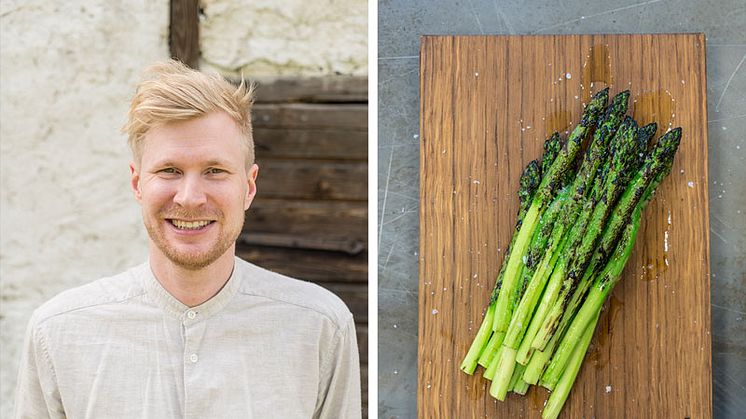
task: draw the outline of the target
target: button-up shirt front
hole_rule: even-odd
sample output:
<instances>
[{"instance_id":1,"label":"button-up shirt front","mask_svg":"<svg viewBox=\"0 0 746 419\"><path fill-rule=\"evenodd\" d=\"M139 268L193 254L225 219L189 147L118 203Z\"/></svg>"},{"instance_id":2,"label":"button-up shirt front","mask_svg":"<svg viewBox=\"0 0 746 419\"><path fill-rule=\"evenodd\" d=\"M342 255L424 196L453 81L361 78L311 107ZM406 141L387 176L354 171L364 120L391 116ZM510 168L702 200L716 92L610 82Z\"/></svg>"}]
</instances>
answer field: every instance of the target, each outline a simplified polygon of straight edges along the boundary
<instances>
[{"instance_id":1,"label":"button-up shirt front","mask_svg":"<svg viewBox=\"0 0 746 419\"><path fill-rule=\"evenodd\" d=\"M123 418L360 418L360 380L354 325L350 312L337 297L318 286L288 278L236 259L233 275L217 295L199 306L188 308L168 293L153 276L148 264L61 294L37 310L30 323L19 376L16 417Z\"/></svg>"}]
</instances>

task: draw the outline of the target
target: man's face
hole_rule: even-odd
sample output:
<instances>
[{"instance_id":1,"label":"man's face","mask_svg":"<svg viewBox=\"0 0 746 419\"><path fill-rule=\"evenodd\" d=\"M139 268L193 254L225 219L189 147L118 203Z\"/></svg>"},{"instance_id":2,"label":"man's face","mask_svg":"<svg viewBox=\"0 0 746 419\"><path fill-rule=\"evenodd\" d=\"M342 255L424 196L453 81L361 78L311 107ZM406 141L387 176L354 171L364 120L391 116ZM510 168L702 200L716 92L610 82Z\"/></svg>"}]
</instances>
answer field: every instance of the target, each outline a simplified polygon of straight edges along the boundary
<instances>
[{"instance_id":1,"label":"man's face","mask_svg":"<svg viewBox=\"0 0 746 419\"><path fill-rule=\"evenodd\" d=\"M229 252L232 258L235 251L235 242L243 227L244 213L249 207L256 192L255 182L258 168L255 164L247 171L243 140L237 124L224 112L215 112L189 121L172 122L153 129L144 138L139 168L131 164L132 177L131 181L135 196L142 206L143 220L151 240L151 252L159 252L177 266L192 270L204 268Z\"/></svg>"}]
</instances>

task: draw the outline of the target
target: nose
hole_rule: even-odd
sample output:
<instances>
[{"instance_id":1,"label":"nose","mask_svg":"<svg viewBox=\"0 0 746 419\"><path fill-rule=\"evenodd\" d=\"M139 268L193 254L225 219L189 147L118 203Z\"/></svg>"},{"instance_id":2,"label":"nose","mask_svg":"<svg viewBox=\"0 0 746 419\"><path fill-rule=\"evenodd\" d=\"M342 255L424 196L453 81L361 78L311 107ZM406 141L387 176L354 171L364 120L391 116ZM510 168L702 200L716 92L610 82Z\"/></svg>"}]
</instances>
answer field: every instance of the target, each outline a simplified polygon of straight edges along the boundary
<instances>
[{"instance_id":1,"label":"nose","mask_svg":"<svg viewBox=\"0 0 746 419\"><path fill-rule=\"evenodd\" d=\"M186 208L195 208L205 204L207 200L205 187L199 175L184 175L179 183L177 191L173 199L176 204Z\"/></svg>"}]
</instances>

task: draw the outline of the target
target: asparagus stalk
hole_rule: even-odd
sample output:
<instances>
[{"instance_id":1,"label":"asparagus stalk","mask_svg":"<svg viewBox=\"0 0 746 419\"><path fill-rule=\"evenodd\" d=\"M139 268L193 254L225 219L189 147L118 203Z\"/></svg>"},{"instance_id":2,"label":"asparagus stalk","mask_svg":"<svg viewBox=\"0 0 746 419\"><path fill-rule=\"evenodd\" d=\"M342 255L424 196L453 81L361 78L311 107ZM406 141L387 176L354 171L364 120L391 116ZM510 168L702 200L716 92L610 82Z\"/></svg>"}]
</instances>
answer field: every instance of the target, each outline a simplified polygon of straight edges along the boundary
<instances>
[{"instance_id":1,"label":"asparagus stalk","mask_svg":"<svg viewBox=\"0 0 746 419\"><path fill-rule=\"evenodd\" d=\"M529 387L529 384L524 381L522 377L523 377L523 371L525 370L525 366L520 365L516 367L516 369L521 368L520 375L513 387L512 391L518 394L525 395Z\"/></svg>"},{"instance_id":2,"label":"asparagus stalk","mask_svg":"<svg viewBox=\"0 0 746 419\"><path fill-rule=\"evenodd\" d=\"M575 279L587 268L598 238L602 236L603 228L614 206L629 182L632 176L639 168L643 161L642 157L646 151L649 140L653 137L657 129L657 124L652 123L638 129L636 123L631 117L627 117L625 126L629 127L630 131L622 133L614 144L611 153L613 157L611 169L606 175L603 184L601 196L594 196L593 201L598 204L593 209L588 232L583 238L581 245L576 252L574 261L569 276ZM626 138L627 134L632 138Z\"/></svg>"},{"instance_id":3,"label":"asparagus stalk","mask_svg":"<svg viewBox=\"0 0 746 419\"><path fill-rule=\"evenodd\" d=\"M605 89L595 95L586 108L580 122L572 132L557 156L543 177L530 206L524 218L514 244L511 248L507 261L502 287L498 296L493 331L506 331L510 320L515 302L516 289L522 261L539 218L552 201L552 197L563 179L567 170L571 167L584 139L594 125L608 98L608 89Z\"/></svg>"},{"instance_id":4,"label":"asparagus stalk","mask_svg":"<svg viewBox=\"0 0 746 419\"><path fill-rule=\"evenodd\" d=\"M674 157L680 143L681 129L677 128L663 135L648 154L642 167L631 181L615 208L591 262L598 266L612 248L613 241L609 239L615 235L615 230L627 227L631 223L639 222L640 214L651 198L653 193L662 180L670 172ZM596 278L583 304L568 329L542 378L549 387L554 387L566 365L572 350L590 319L592 311L601 306L618 279L624 264L616 263L612 260ZM629 239L623 235L620 244ZM617 277L612 276L618 270ZM619 245L613 247L619 249Z\"/></svg>"},{"instance_id":5,"label":"asparagus stalk","mask_svg":"<svg viewBox=\"0 0 746 419\"><path fill-rule=\"evenodd\" d=\"M570 190L568 186L560 190L552 203L544 213L540 219L529 246L524 261L524 266L521 274L523 287L520 292L520 296L524 294L527 286L528 286L545 254L556 246L561 238L557 234L554 227L557 220L561 215L570 195Z\"/></svg>"},{"instance_id":6,"label":"asparagus stalk","mask_svg":"<svg viewBox=\"0 0 746 419\"><path fill-rule=\"evenodd\" d=\"M521 330L525 330L517 320L512 321L499 352L502 356L498 361L494 361L495 372L491 376L493 380L490 390L490 394L499 400L504 400L510 387L509 382L516 364L518 353L518 348L512 346L516 345L506 345L508 334L510 334L512 341L519 342L518 334ZM554 246L550 246L550 250L547 254L553 256L550 258L544 257L534 276L525 295L514 314L513 319L530 312L526 307L537 299L545 282L551 272L552 267L561 253L551 250ZM561 236L562 230L556 228L553 232L553 240L559 248L565 247ZM554 290L545 290L545 294L552 294Z\"/></svg>"},{"instance_id":7,"label":"asparagus stalk","mask_svg":"<svg viewBox=\"0 0 746 419\"><path fill-rule=\"evenodd\" d=\"M493 380L495 375L498 370L501 354L503 347L502 345L498 345L496 350L489 364L483 373L483 377L488 380ZM495 333L501 333L500 331Z\"/></svg>"},{"instance_id":8,"label":"asparagus stalk","mask_svg":"<svg viewBox=\"0 0 746 419\"><path fill-rule=\"evenodd\" d=\"M541 163L541 170L535 160L531 162L524 171L521 177L519 192L520 208L514 234L506 251L508 255L515 241L532 196L541 178L541 174L547 171L558 154L562 146L561 139L558 133L555 133L544 142L544 152ZM471 375L476 367L473 363L473 358L477 352L481 350L477 364L481 365L487 369L484 376L490 380L496 368L496 364L489 368L503 341L504 332L493 332L485 346L484 342L484 334L478 334L460 368ZM495 307L497 298L507 262L506 257L500 270L495 288L491 296L489 307ZM491 324L494 319L494 314L490 317L484 319L480 331L487 324Z\"/></svg>"},{"instance_id":9,"label":"asparagus stalk","mask_svg":"<svg viewBox=\"0 0 746 419\"><path fill-rule=\"evenodd\" d=\"M491 323L494 316L495 304L489 305L482 323L473 342L460 366L461 370L471 375L476 368L477 362L481 354L485 342L490 338L491 332Z\"/></svg>"},{"instance_id":10,"label":"asparagus stalk","mask_svg":"<svg viewBox=\"0 0 746 419\"><path fill-rule=\"evenodd\" d=\"M477 362L478 364L485 368L488 368L501 345L505 335L503 332L493 332L489 340L483 349ZM494 319L494 312L493 317Z\"/></svg>"},{"instance_id":11,"label":"asparagus stalk","mask_svg":"<svg viewBox=\"0 0 746 419\"><path fill-rule=\"evenodd\" d=\"M570 359L577 349L581 348L585 335L590 330L591 335L604 301L618 280L631 254L639 227L642 207L636 207L632 215L630 223L626 226L621 239L608 263L596 280L585 303L582 307L555 355L542 378L542 384L550 390L554 390Z\"/></svg>"},{"instance_id":12,"label":"asparagus stalk","mask_svg":"<svg viewBox=\"0 0 746 419\"><path fill-rule=\"evenodd\" d=\"M512 391L516 391L516 386L519 385L519 381L522 381L521 378L523 374L523 371L525 367L521 365L517 365L514 371L510 381L510 390Z\"/></svg>"},{"instance_id":13,"label":"asparagus stalk","mask_svg":"<svg viewBox=\"0 0 746 419\"><path fill-rule=\"evenodd\" d=\"M561 192L549 208L542 217L543 226L537 229L536 233L533 238L531 248L538 251L550 239L544 236L552 232L552 223L565 201L568 195L567 190ZM492 380L497 370L500 359L497 355L502 353L502 342L506 332L494 332L492 336L499 336L499 339L491 340L488 344L490 355L483 360L481 358L479 363L487 368L484 374L485 378ZM524 271L532 269L533 264L527 261ZM486 360L486 365L481 362ZM542 269L546 269L545 265Z\"/></svg>"},{"instance_id":14,"label":"asparagus stalk","mask_svg":"<svg viewBox=\"0 0 746 419\"><path fill-rule=\"evenodd\" d=\"M540 173L546 174L559 153L562 146L562 142L559 133L555 131L552 136L546 139L543 147L544 151L541 162Z\"/></svg>"},{"instance_id":15,"label":"asparagus stalk","mask_svg":"<svg viewBox=\"0 0 746 419\"><path fill-rule=\"evenodd\" d=\"M519 346L516 361L520 364L525 365L530 349L530 339L520 339L517 334L525 332L527 336L532 336L536 331L529 328L527 332L524 326L532 321L530 317L533 314L533 310L543 290L546 296L553 293L552 289L544 290L546 284L552 274L552 270L556 263L561 253L554 250L555 246L550 246L546 253L549 257L544 257L531 280L527 289L517 308L510 326L506 335L510 335L509 342L521 342ZM557 247L562 247L561 236L561 229L556 229L552 241L557 243ZM536 316L543 316L540 311Z\"/></svg>"},{"instance_id":16,"label":"asparagus stalk","mask_svg":"<svg viewBox=\"0 0 746 419\"><path fill-rule=\"evenodd\" d=\"M556 334L549 342L547 346L544 350L536 350L532 353L524 371L523 380L529 384L537 385L545 368L548 363L553 352L553 350L556 345L556 341L560 337Z\"/></svg>"},{"instance_id":17,"label":"asparagus stalk","mask_svg":"<svg viewBox=\"0 0 746 419\"><path fill-rule=\"evenodd\" d=\"M576 347L565 371L562 375L555 389L550 395L542 412L542 419L556 419L559 415L565 403L579 371L586 353L591 341L599 316L598 312L595 318L587 328L583 334L578 346Z\"/></svg>"},{"instance_id":18,"label":"asparagus stalk","mask_svg":"<svg viewBox=\"0 0 746 419\"><path fill-rule=\"evenodd\" d=\"M520 270L518 286L516 286L514 295L511 299L511 301L517 300L522 294L528 280L533 274L535 266L538 262L538 258L532 258L532 254L542 251L546 244L551 227L546 228L554 223L558 209L553 209L551 205L549 209L543 214L539 220L538 226L535 230L527 251L523 259L524 263ZM541 173L546 173L553 162L561 147L560 137L556 131L553 136L546 140L544 145L545 153L541 163Z\"/></svg>"},{"instance_id":19,"label":"asparagus stalk","mask_svg":"<svg viewBox=\"0 0 746 419\"><path fill-rule=\"evenodd\" d=\"M642 198L647 196L655 190L664 177L668 174L681 139L681 128L675 128L660 137L651 150L647 153L644 163L629 183L610 216L608 224L605 228L602 238L594 252L591 262L596 269L601 269L614 248L618 238L626 224L629 216Z\"/></svg>"},{"instance_id":20,"label":"asparagus stalk","mask_svg":"<svg viewBox=\"0 0 746 419\"><path fill-rule=\"evenodd\" d=\"M491 333L497 296L500 290L505 267L504 263L499 274L494 288L492 292L486 313L482 323L460 367L465 373L472 375L476 367L477 363L481 360L484 364L490 362L487 358L494 350L488 352L484 351L485 342L492 343L492 347L499 346L502 342L502 337L498 334ZM509 247L513 245L525 214L531 202L531 198L537 187L541 176L539 163L534 159L526 167L521 176L518 194L519 198L519 208L518 219L514 234ZM559 135L556 133L545 142L545 150L544 159L550 159L557 154L553 151L558 148Z\"/></svg>"}]
</instances>

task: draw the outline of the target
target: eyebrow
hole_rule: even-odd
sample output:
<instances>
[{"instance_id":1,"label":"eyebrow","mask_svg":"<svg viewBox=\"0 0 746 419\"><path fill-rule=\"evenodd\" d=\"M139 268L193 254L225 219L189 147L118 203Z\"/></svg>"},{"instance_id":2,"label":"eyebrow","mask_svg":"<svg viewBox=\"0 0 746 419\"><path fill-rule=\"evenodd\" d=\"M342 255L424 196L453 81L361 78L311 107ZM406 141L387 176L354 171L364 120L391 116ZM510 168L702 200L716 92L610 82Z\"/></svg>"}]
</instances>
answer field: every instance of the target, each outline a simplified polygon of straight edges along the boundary
<instances>
[{"instance_id":1,"label":"eyebrow","mask_svg":"<svg viewBox=\"0 0 746 419\"><path fill-rule=\"evenodd\" d=\"M201 165L208 166L232 167L232 165L229 161L223 160L214 159L204 162L200 162ZM165 160L157 161L153 164L153 167L165 167L174 166L178 167L179 165L175 161L168 159Z\"/></svg>"}]
</instances>

